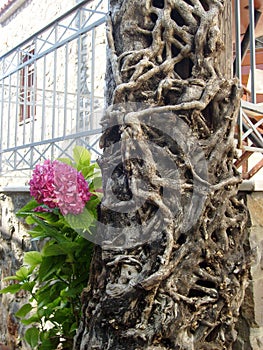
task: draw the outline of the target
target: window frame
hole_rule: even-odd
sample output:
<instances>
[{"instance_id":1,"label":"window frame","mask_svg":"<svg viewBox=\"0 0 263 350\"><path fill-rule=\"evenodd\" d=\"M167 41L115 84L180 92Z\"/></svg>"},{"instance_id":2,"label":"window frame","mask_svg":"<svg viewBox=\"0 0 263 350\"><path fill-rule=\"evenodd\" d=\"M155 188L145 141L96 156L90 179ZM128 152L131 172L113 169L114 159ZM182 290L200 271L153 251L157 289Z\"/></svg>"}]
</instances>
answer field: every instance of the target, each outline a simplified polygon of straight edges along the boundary
<instances>
[{"instance_id":1,"label":"window frame","mask_svg":"<svg viewBox=\"0 0 263 350\"><path fill-rule=\"evenodd\" d=\"M36 70L34 61L27 64L28 60L29 62L35 54L35 48L33 44L21 52L21 57L20 61L22 66L20 72L19 99L19 123L22 124L31 120L36 117Z\"/></svg>"}]
</instances>

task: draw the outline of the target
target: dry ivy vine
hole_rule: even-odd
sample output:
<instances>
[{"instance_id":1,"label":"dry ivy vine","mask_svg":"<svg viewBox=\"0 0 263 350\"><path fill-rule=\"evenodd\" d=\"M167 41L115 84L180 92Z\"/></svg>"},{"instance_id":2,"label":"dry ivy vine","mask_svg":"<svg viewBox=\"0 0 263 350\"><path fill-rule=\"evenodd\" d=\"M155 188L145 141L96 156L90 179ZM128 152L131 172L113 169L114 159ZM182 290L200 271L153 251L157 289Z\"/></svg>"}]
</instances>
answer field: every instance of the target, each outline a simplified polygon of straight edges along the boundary
<instances>
[{"instance_id":1,"label":"dry ivy vine","mask_svg":"<svg viewBox=\"0 0 263 350\"><path fill-rule=\"evenodd\" d=\"M229 2L221 0L112 0L108 26L109 61L108 88L108 110L103 121L104 133L100 144L106 150L120 144L113 152L105 152L101 160L105 195L101 210L101 220L107 225L117 227L122 234L112 237L112 229L104 232L102 247L96 247L89 286L83 293L83 320L75 341L75 349L154 350L174 349L181 350L214 350L231 349L236 337L235 325L243 298L248 276L246 237L247 210L236 195L240 179L233 165L234 152L234 130L240 92L236 80L228 76L223 68L224 47L221 28L224 11ZM177 173L173 178L167 165L171 162L164 162L152 152L152 144L158 145L173 162ZM125 212L125 208L135 197L144 203L138 209ZM146 184L143 188L135 185L138 178ZM201 158L199 166L200 148L205 160L206 172ZM142 242L136 238L143 236L151 238ZM113 202L112 193L118 198L119 202ZM193 198L196 193L199 200L193 203ZM200 204L197 220L193 220ZM186 230L188 219L193 223ZM134 108L134 104L145 107Z\"/></svg>"}]
</instances>

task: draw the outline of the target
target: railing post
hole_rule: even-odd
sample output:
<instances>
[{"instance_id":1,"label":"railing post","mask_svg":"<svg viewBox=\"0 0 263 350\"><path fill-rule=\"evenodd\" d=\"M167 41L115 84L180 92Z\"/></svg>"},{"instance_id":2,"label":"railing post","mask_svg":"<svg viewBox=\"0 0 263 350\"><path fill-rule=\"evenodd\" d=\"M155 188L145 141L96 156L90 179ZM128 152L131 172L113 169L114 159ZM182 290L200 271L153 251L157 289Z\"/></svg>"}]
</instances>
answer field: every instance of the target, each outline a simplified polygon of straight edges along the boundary
<instances>
[{"instance_id":1,"label":"railing post","mask_svg":"<svg viewBox=\"0 0 263 350\"><path fill-rule=\"evenodd\" d=\"M250 63L251 69L250 73L251 79L251 99L252 103L256 103L255 79L255 68L256 66L255 55L255 11L256 11L254 7L254 0L249 0L249 18L250 26L249 24L250 34Z\"/></svg>"},{"instance_id":2,"label":"railing post","mask_svg":"<svg viewBox=\"0 0 263 350\"><path fill-rule=\"evenodd\" d=\"M2 159L3 141L3 119L4 101L4 83L2 80L1 85L1 100L0 117L0 176L2 173Z\"/></svg>"},{"instance_id":3,"label":"railing post","mask_svg":"<svg viewBox=\"0 0 263 350\"><path fill-rule=\"evenodd\" d=\"M240 84L242 83L241 64L241 33L240 29L241 25L240 12L240 0L235 0L235 52L235 65L234 70L240 82ZM238 147L241 147L242 143L242 110L240 107L239 111L238 120Z\"/></svg>"}]
</instances>

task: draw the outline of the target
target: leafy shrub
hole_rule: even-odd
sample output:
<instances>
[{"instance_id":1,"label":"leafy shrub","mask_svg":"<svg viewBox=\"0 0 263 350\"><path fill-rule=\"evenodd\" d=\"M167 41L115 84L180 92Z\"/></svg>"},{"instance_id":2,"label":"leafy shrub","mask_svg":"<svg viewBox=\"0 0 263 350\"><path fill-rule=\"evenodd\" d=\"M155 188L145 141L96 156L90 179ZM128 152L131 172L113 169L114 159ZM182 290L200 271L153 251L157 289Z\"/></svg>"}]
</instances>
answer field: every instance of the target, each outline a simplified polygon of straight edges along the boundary
<instances>
[{"instance_id":1,"label":"leafy shrub","mask_svg":"<svg viewBox=\"0 0 263 350\"><path fill-rule=\"evenodd\" d=\"M73 346L73 339L80 320L81 312L81 303L80 298L81 292L87 284L89 273L89 267L92 255L93 245L80 234L89 232L92 225L95 225L97 217L97 209L101 196L101 179L97 164L90 164L90 153L82 147L76 147L73 151L74 162L67 158L52 162L46 160L43 165L37 165L30 181L30 191L34 198L16 213L31 227L29 233L34 241L38 241L42 248L38 251L29 251L24 254L23 265L14 276L10 276L4 279L15 282L0 291L2 293L16 293L22 290L29 294L29 302L21 307L15 315L28 327L25 334L25 339L32 349L47 350L55 350L60 343L60 348L71 350Z\"/></svg>"}]
</instances>

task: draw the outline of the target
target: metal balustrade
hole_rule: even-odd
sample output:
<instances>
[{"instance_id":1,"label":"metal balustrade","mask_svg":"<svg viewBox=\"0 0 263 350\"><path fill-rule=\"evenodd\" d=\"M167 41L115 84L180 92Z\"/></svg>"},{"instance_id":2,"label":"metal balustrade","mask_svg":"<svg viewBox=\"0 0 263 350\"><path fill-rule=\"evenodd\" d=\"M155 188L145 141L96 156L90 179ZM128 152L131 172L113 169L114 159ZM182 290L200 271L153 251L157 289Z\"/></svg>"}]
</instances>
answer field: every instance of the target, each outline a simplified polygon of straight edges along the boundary
<instances>
[{"instance_id":1,"label":"metal balustrade","mask_svg":"<svg viewBox=\"0 0 263 350\"><path fill-rule=\"evenodd\" d=\"M13 171L21 172L32 169L38 162L48 158L51 159L70 156L72 147L77 144L82 145L91 150L94 156L99 153L97 143L101 130L99 124L104 103L104 87L106 64L105 26L107 9L108 4L107 0L83 1L64 15L54 21L0 58L0 167L1 177Z\"/></svg>"},{"instance_id":2,"label":"metal balustrade","mask_svg":"<svg viewBox=\"0 0 263 350\"><path fill-rule=\"evenodd\" d=\"M40 161L47 158L53 159L59 157L70 156L72 147L76 144L83 145L92 151L95 158L99 153L97 144L100 134L100 127L99 123L104 103L104 77L106 69L106 38L105 29L106 15L108 8L108 0L87 0L80 3L64 15L60 17L13 49L0 58L0 172L2 176L11 172L23 172L31 169ZM234 72L244 86L244 60L249 53L250 60L247 66L250 72L250 85L245 87L245 91L250 90L247 100L242 99L239 119L237 127L237 136L240 155L236 162L237 167L243 167L243 177L248 178L254 175L263 165L262 157L263 149L263 115L262 106L257 102L256 81L257 56L255 28L256 23L262 18L261 10L255 9L254 0L247 0L249 15L249 24L245 33L241 33L242 15L240 11L240 4L242 0L233 0L235 29L235 41L234 45L235 57ZM253 166L248 165L248 161L255 152L260 157Z\"/></svg>"},{"instance_id":3,"label":"metal balustrade","mask_svg":"<svg viewBox=\"0 0 263 350\"><path fill-rule=\"evenodd\" d=\"M263 85L263 44L260 40L257 48L256 45L258 28L260 29L260 35L263 35L263 28L258 27L262 25L262 9L255 6L254 0L243 1L239 0L234 0L235 20L235 58L234 71L239 79L244 90L244 94L242 99L237 128L238 147L240 148L241 152L235 164L238 168L242 168L242 174L244 179L248 179L255 175L263 166L263 104L261 100L263 95L258 93L257 88L260 73L262 76L262 80L260 84ZM245 20L242 16L242 6L248 5L248 8L243 8L248 14L248 23L245 32L241 34L241 27ZM263 86L261 86L261 90L263 90ZM252 156L255 159L252 161Z\"/></svg>"}]
</instances>

